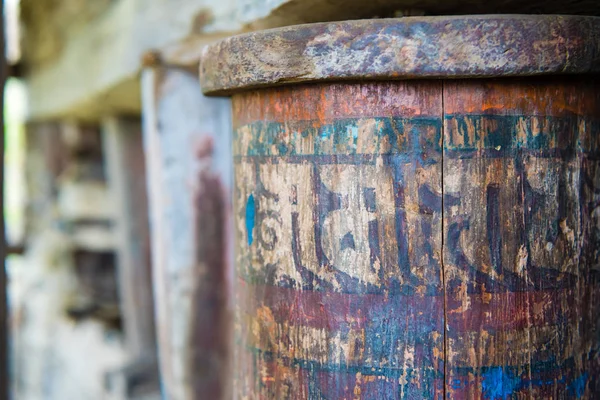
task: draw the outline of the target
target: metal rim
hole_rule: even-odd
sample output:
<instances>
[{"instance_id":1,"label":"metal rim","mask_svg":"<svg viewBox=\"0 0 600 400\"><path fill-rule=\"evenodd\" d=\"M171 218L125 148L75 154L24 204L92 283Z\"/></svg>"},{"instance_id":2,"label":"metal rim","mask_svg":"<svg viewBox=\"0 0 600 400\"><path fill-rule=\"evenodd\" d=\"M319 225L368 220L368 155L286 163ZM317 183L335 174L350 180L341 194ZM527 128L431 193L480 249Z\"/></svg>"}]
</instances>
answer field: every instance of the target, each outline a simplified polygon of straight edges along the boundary
<instances>
[{"instance_id":1,"label":"metal rim","mask_svg":"<svg viewBox=\"0 0 600 400\"><path fill-rule=\"evenodd\" d=\"M227 95L239 90L303 82L350 80L382 80L432 78L470 78L559 74L600 73L600 17L548 15L479 15L451 17L411 17L395 19L375 19L301 25L262 31L232 37L206 47L203 52L200 65L200 79L203 92L210 95Z\"/></svg>"}]
</instances>

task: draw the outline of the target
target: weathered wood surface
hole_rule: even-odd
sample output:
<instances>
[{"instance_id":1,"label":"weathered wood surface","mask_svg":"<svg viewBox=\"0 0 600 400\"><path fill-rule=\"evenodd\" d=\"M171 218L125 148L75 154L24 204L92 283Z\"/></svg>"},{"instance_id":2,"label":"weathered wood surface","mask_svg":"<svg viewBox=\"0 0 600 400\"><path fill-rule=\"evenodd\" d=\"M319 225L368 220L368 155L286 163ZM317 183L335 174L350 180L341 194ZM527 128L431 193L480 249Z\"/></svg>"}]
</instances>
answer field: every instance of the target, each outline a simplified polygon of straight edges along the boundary
<instances>
[{"instance_id":1,"label":"weathered wood surface","mask_svg":"<svg viewBox=\"0 0 600 400\"><path fill-rule=\"evenodd\" d=\"M454 398L458 399L553 398L596 398L599 391L600 307L600 213L600 87L597 56L600 19L556 16L469 17L347 22L299 26L232 38L207 48L199 71L206 94L233 94L235 188L234 205L237 244L235 396L261 398Z\"/></svg>"},{"instance_id":2,"label":"weathered wood surface","mask_svg":"<svg viewBox=\"0 0 600 400\"><path fill-rule=\"evenodd\" d=\"M453 398L457 399L552 398L594 398L598 392L600 306L598 285L600 236L599 191L600 90L596 79L530 78L526 80L416 81L304 85L244 92L233 96L235 188L234 205L237 252L234 398Z\"/></svg>"},{"instance_id":3,"label":"weathered wood surface","mask_svg":"<svg viewBox=\"0 0 600 400\"><path fill-rule=\"evenodd\" d=\"M228 399L229 302L233 245L228 227L231 226L231 184L232 180L230 110L228 100L203 98L196 75L181 69L158 66L145 70L143 78L144 128L148 174L155 298L163 395L167 399Z\"/></svg>"},{"instance_id":4,"label":"weathered wood surface","mask_svg":"<svg viewBox=\"0 0 600 400\"><path fill-rule=\"evenodd\" d=\"M365 79L391 80L395 79L541 75L600 72L600 63L597 56L600 46L600 18L574 16L489 15L485 16L433 17L412 17L397 19L363 20L295 26L235 36L206 47L200 67L201 86L206 94L225 94L235 90L310 81Z\"/></svg>"},{"instance_id":5,"label":"weathered wood surface","mask_svg":"<svg viewBox=\"0 0 600 400\"><path fill-rule=\"evenodd\" d=\"M442 262L442 170L440 145L442 138L442 82L387 83L308 86L250 92L233 96L234 123L235 199L237 250L237 332L236 399L252 392L253 398L295 398L310 399L333 398L439 398L443 397L444 301Z\"/></svg>"},{"instance_id":6,"label":"weathered wood surface","mask_svg":"<svg viewBox=\"0 0 600 400\"><path fill-rule=\"evenodd\" d=\"M444 263L446 306L446 385L449 398L534 398L539 399L596 398L600 392L600 336L600 213L600 83L597 78L579 79L530 79L524 80L444 82L444 154L443 158L444 218Z\"/></svg>"}]
</instances>

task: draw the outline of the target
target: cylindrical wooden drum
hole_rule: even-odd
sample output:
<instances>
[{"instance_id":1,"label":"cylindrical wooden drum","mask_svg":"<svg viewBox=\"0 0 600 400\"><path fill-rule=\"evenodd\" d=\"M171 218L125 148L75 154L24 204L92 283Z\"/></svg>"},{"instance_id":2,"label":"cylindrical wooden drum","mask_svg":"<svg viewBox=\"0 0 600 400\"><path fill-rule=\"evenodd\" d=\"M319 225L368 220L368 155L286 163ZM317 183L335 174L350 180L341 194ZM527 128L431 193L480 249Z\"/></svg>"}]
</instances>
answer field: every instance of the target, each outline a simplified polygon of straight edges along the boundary
<instances>
[{"instance_id":1,"label":"cylindrical wooden drum","mask_svg":"<svg viewBox=\"0 0 600 400\"><path fill-rule=\"evenodd\" d=\"M600 79L600 19L589 17L537 16L475 16L471 17L427 17L304 25L234 37L207 48L202 59L201 80L207 94L232 95L234 138L236 266L234 391L236 398L273 399L416 399L597 398L600 388Z\"/></svg>"}]
</instances>

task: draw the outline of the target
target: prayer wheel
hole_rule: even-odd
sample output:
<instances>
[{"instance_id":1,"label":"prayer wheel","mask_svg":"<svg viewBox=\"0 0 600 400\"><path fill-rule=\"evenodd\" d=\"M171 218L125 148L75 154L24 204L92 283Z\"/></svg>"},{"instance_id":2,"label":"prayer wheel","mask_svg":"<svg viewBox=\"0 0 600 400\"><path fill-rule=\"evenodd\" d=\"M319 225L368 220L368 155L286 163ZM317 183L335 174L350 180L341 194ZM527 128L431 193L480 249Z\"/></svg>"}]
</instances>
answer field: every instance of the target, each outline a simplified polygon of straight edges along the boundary
<instances>
[{"instance_id":1,"label":"prayer wheel","mask_svg":"<svg viewBox=\"0 0 600 400\"><path fill-rule=\"evenodd\" d=\"M235 275L232 385L235 398L266 399L419 399L596 398L600 392L600 83L600 18L575 16L496 16L414 17L300 25L233 37L205 48L200 68L201 85L206 95L231 96L233 125Z\"/></svg>"}]
</instances>

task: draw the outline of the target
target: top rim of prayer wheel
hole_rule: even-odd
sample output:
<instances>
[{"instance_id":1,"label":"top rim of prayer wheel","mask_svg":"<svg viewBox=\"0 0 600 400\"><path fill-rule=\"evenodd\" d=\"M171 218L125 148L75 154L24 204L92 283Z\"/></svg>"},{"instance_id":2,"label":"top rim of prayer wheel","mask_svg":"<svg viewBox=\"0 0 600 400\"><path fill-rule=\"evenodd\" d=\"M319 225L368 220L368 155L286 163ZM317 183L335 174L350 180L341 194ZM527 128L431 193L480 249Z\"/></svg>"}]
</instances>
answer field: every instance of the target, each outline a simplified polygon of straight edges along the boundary
<instances>
[{"instance_id":1,"label":"top rim of prayer wheel","mask_svg":"<svg viewBox=\"0 0 600 400\"><path fill-rule=\"evenodd\" d=\"M240 90L304 82L419 79L428 78L473 78L600 73L600 17L556 15L474 15L462 16L410 17L390 19L359 20L298 25L234 36L208 46L203 51L200 64L200 82L204 93L208 95L227 95Z\"/></svg>"}]
</instances>

